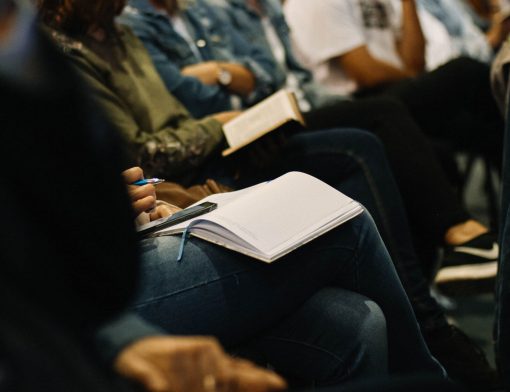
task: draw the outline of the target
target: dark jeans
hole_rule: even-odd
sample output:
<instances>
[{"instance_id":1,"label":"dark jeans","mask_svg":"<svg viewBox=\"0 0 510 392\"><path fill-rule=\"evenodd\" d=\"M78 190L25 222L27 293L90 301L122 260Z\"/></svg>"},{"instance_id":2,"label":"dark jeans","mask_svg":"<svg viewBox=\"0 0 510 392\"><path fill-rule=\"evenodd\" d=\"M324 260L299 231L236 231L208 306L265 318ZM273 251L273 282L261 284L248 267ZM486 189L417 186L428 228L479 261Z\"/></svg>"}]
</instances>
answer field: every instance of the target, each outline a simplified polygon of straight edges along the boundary
<instances>
[{"instance_id":1,"label":"dark jeans","mask_svg":"<svg viewBox=\"0 0 510 392\"><path fill-rule=\"evenodd\" d=\"M404 203L414 237L433 246L440 246L444 244L444 236L448 228L467 220L469 216L461 204L444 172L428 139L411 116L405 106L396 99L388 97L380 97L354 101L339 102L308 113L305 117L309 129L321 129L340 126L361 128L374 133L381 140Z\"/></svg>"},{"instance_id":2,"label":"dark jeans","mask_svg":"<svg viewBox=\"0 0 510 392\"><path fill-rule=\"evenodd\" d=\"M393 260L401 280L413 306L417 318L423 330L436 329L445 326L447 322L444 313L435 300L431 297L428 284L419 261L412 245L412 238L400 195L386 158L384 149L380 141L370 133L356 129L340 128L299 133L291 137L285 149L270 169L254 171L251 176L234 181L221 160L210 162L202 173L204 177L214 178L239 188L270 179L289 171L296 170L311 174L353 198L363 203L374 219Z\"/></svg>"},{"instance_id":3,"label":"dark jeans","mask_svg":"<svg viewBox=\"0 0 510 392\"><path fill-rule=\"evenodd\" d=\"M373 91L361 92L362 96L386 95L398 99L407 107L413 118L423 131L429 136L440 138L449 142L456 148L490 155L499 162L501 160L504 123L493 98L490 86L490 70L488 65L473 59L465 58L459 58L449 62L435 70L411 79L404 80L386 85Z\"/></svg>"},{"instance_id":4,"label":"dark jeans","mask_svg":"<svg viewBox=\"0 0 510 392\"><path fill-rule=\"evenodd\" d=\"M243 353L251 353L253 358L271 366L288 378L318 385L340 385L348 380L360 380L366 377L385 376L387 359L392 374L409 374L429 372L441 375L443 370L431 356L424 342L409 302L401 285L390 258L369 215L366 213L333 230L272 264L266 264L203 241L191 239L185 246L184 259L180 262L175 261L181 237L162 237L142 241L143 261L140 290L135 303L135 310L148 320L172 334L201 334L217 336L228 349Z\"/></svg>"},{"instance_id":5,"label":"dark jeans","mask_svg":"<svg viewBox=\"0 0 510 392\"><path fill-rule=\"evenodd\" d=\"M505 128L504 140L503 169L503 188L501 212L501 231L500 236L501 256L499 261L496 291L495 343L496 358L499 370L504 382L506 389L510 389L510 281L510 125L507 120ZM507 108L507 119L510 114L510 108Z\"/></svg>"}]
</instances>

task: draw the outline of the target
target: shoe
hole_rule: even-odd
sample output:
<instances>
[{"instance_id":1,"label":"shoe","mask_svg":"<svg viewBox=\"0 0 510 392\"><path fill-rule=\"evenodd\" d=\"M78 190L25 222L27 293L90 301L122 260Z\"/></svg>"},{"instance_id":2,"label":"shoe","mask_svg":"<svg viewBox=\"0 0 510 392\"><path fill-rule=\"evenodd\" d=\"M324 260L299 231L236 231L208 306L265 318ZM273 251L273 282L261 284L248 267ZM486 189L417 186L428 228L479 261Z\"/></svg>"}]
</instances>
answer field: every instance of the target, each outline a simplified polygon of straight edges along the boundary
<instances>
[{"instance_id":1,"label":"shoe","mask_svg":"<svg viewBox=\"0 0 510 392\"><path fill-rule=\"evenodd\" d=\"M499 246L493 233L485 233L475 238L460 245L449 245L444 248L444 252L442 260L442 267L439 271L436 277L436 283L442 283L454 280L473 280L492 279L496 276L499 253Z\"/></svg>"},{"instance_id":2,"label":"shoe","mask_svg":"<svg viewBox=\"0 0 510 392\"><path fill-rule=\"evenodd\" d=\"M432 354L443 366L451 379L465 386L468 390L479 391L489 391L501 388L502 383L497 372L490 365L482 349L478 346L463 332L457 326L449 325L432 331L430 331L424 334L425 339Z\"/></svg>"}]
</instances>

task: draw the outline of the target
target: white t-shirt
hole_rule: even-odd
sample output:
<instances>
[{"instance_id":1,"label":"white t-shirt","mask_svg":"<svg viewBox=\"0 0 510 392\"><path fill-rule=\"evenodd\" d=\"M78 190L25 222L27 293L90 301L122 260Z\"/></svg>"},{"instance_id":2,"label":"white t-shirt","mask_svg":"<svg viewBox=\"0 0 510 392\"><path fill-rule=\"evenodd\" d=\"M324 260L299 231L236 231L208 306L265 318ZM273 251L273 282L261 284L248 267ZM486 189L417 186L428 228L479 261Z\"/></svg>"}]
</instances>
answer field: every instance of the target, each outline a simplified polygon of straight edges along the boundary
<instances>
[{"instance_id":1,"label":"white t-shirt","mask_svg":"<svg viewBox=\"0 0 510 392\"><path fill-rule=\"evenodd\" d=\"M402 22L397 16L390 0L287 0L284 5L285 15L292 31L292 39L296 54L299 58L313 73L315 78L331 92L344 95L349 94L357 90L357 85L355 81L348 77L336 63L332 63L331 59L335 58L362 46L367 46L371 55L380 60L399 68L404 68L397 50L396 40L400 34Z\"/></svg>"},{"instance_id":2,"label":"white t-shirt","mask_svg":"<svg viewBox=\"0 0 510 392\"><path fill-rule=\"evenodd\" d=\"M456 48L452 39L443 23L422 7L418 7L418 14L422 31L426 41L426 49L425 53L426 65L426 70L432 70L454 58L458 57L460 53ZM396 14L396 18L402 19L402 0L392 0L394 9Z\"/></svg>"},{"instance_id":3,"label":"white t-shirt","mask_svg":"<svg viewBox=\"0 0 510 392\"><path fill-rule=\"evenodd\" d=\"M426 65L426 69L430 71L459 56L460 54L456 48L445 26L434 16L424 9L420 7L418 14L422 31L426 41L426 49L425 53Z\"/></svg>"},{"instance_id":4,"label":"white t-shirt","mask_svg":"<svg viewBox=\"0 0 510 392\"><path fill-rule=\"evenodd\" d=\"M276 30L270 20L268 16L263 16L261 19L266 38L270 46L275 59L280 66L285 72L287 76L285 88L291 91L295 94L299 107L302 112L309 112L311 109L311 105L308 101L296 75L288 69L287 64L286 50L280 39Z\"/></svg>"}]
</instances>

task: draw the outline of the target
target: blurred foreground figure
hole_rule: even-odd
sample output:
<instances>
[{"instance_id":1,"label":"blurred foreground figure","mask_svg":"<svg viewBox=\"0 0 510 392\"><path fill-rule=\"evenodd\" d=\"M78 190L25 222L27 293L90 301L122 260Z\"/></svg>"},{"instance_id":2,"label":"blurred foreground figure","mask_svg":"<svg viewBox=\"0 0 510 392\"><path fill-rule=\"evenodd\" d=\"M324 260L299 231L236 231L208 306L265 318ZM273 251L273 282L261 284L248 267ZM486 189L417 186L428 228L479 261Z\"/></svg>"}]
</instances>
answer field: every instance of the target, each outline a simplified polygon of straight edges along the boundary
<instances>
[{"instance_id":1,"label":"blurred foreground figure","mask_svg":"<svg viewBox=\"0 0 510 392\"><path fill-rule=\"evenodd\" d=\"M6 230L0 241L1 260L0 271L0 391L131 391L136 389L100 358L94 344L96 329L125 308L134 290L138 271L138 250L132 222L133 215L126 188L119 174L125 165L117 136L83 96L80 83L50 45L34 28L31 8L26 4L0 0L0 119L4 136L0 149L6 184L1 194L2 224ZM123 350L117 363L117 370L142 382L153 391L215 391L224 383L229 391L268 391L282 389L286 384L274 374L227 356L213 339L152 336L137 341ZM156 330L145 330L146 336L162 333Z\"/></svg>"}]
</instances>

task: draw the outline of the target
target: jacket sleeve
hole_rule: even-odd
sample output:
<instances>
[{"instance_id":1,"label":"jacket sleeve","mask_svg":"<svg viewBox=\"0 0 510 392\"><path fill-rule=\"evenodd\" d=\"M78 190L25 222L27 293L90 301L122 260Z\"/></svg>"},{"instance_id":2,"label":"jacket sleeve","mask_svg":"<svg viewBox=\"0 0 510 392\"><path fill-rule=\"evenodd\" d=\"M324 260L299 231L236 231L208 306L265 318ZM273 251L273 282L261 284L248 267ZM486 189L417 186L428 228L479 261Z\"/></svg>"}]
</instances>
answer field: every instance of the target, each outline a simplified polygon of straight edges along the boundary
<instances>
[{"instance_id":1,"label":"jacket sleeve","mask_svg":"<svg viewBox=\"0 0 510 392\"><path fill-rule=\"evenodd\" d=\"M143 338L151 336L160 336L165 335L164 331L144 320L136 314L126 312L115 319L99 328L96 333L95 338L99 353L104 360L108 362L113 362L119 353L129 345Z\"/></svg>"},{"instance_id":2,"label":"jacket sleeve","mask_svg":"<svg viewBox=\"0 0 510 392\"><path fill-rule=\"evenodd\" d=\"M278 67L271 54L265 48L248 41L237 31L232 22L233 15L230 14L226 8L207 5L203 5L208 7L207 9L210 17L218 26L222 31L222 36L229 37L232 43L234 52L237 62L249 69L253 74L257 83L254 90L245 100L246 105L251 105L265 98L274 92L281 86L282 80L278 80L273 76L278 74Z\"/></svg>"},{"instance_id":3,"label":"jacket sleeve","mask_svg":"<svg viewBox=\"0 0 510 392\"><path fill-rule=\"evenodd\" d=\"M183 75L179 67L173 63L171 57L165 52L165 46L158 39L158 33L145 24L137 23L128 23L133 31L142 42L147 50L157 70L164 82L167 88L191 113L196 118L201 118L213 113L232 110L231 94L217 85L208 85L203 83L197 78Z\"/></svg>"},{"instance_id":4,"label":"jacket sleeve","mask_svg":"<svg viewBox=\"0 0 510 392\"><path fill-rule=\"evenodd\" d=\"M221 123L210 116L200 120L193 119L189 114L184 112L174 118L171 124L155 132L141 129L122 100L102 82L101 75L89 64L76 55L72 60L79 72L91 88L93 96L101 106L113 124L119 129L129 145L129 151L137 164L143 167L148 176L159 175L171 178L199 166L224 140Z\"/></svg>"}]
</instances>

